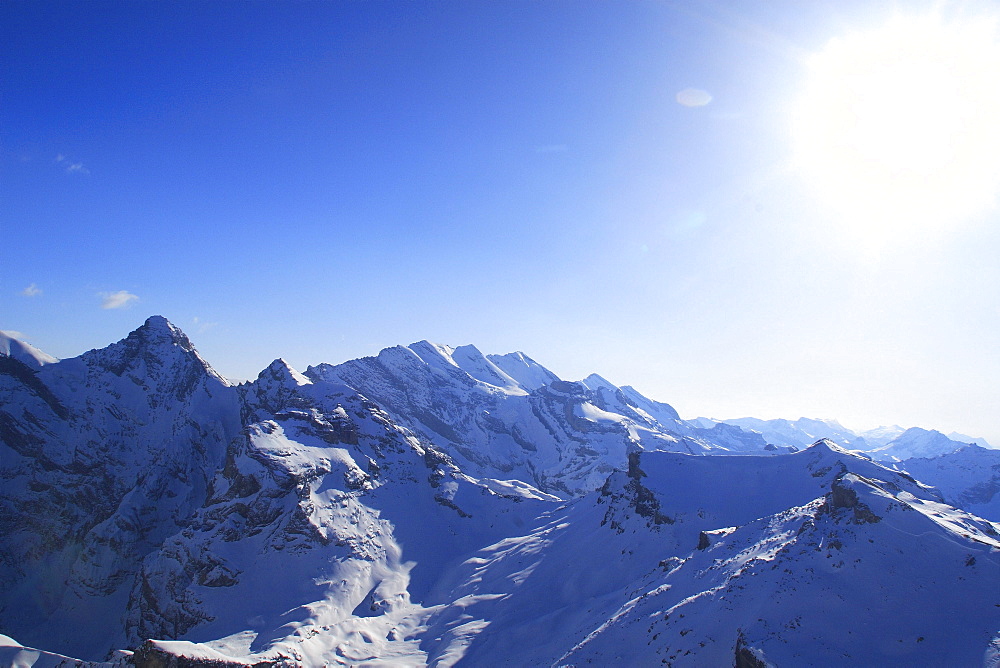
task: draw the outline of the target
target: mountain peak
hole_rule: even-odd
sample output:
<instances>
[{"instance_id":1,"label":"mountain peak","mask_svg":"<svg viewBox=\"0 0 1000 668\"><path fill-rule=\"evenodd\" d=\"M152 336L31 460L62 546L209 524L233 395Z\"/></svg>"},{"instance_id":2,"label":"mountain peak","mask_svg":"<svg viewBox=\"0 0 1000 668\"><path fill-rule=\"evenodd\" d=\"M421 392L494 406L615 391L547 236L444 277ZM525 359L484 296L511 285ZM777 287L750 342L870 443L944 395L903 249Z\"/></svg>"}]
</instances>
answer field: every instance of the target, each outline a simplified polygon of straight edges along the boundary
<instances>
[{"instance_id":1,"label":"mountain peak","mask_svg":"<svg viewBox=\"0 0 1000 668\"><path fill-rule=\"evenodd\" d=\"M808 447L807 450L814 451L828 452L838 454L852 454L851 452L836 444L835 442L828 438L821 438Z\"/></svg>"},{"instance_id":2,"label":"mountain peak","mask_svg":"<svg viewBox=\"0 0 1000 668\"><path fill-rule=\"evenodd\" d=\"M205 374L221 384L229 386L229 382L221 376L200 356L192 343L184 333L162 316L156 315L147 318L143 325L134 330L124 339L103 349L92 350L79 357L87 363L93 363L119 376L131 371L138 371L143 375L153 372L166 380L180 376L184 379L177 391L182 395L190 390L200 375Z\"/></svg>"},{"instance_id":3,"label":"mountain peak","mask_svg":"<svg viewBox=\"0 0 1000 668\"><path fill-rule=\"evenodd\" d=\"M597 390L603 388L613 391L617 391L619 388L606 379L596 373L592 373L580 382L590 390Z\"/></svg>"},{"instance_id":4,"label":"mountain peak","mask_svg":"<svg viewBox=\"0 0 1000 668\"><path fill-rule=\"evenodd\" d=\"M152 329L171 330L176 329L169 320L163 316L159 315L151 315L145 320L143 327Z\"/></svg>"},{"instance_id":5,"label":"mountain peak","mask_svg":"<svg viewBox=\"0 0 1000 668\"><path fill-rule=\"evenodd\" d=\"M297 386L312 384L311 380L293 367L285 360L279 357L272 362L266 369L262 370L258 376L258 380L271 379L281 381L285 384L290 383Z\"/></svg>"},{"instance_id":6,"label":"mountain peak","mask_svg":"<svg viewBox=\"0 0 1000 668\"><path fill-rule=\"evenodd\" d=\"M153 315L146 319L144 324L129 334L126 340L130 340L155 345L165 344L170 345L176 345L189 352L194 351L194 346L185 334L161 315Z\"/></svg>"}]
</instances>

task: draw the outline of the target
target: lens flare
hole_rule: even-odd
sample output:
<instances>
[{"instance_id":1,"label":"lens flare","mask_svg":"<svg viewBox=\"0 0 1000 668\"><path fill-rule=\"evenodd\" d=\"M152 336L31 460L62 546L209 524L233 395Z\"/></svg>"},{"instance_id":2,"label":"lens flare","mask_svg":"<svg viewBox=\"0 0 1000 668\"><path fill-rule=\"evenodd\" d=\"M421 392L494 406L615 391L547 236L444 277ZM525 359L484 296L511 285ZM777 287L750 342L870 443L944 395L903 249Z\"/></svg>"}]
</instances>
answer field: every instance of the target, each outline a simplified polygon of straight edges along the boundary
<instances>
[{"instance_id":1,"label":"lens flare","mask_svg":"<svg viewBox=\"0 0 1000 668\"><path fill-rule=\"evenodd\" d=\"M794 114L795 166L828 205L833 208L854 240L882 246L916 235L932 235L995 205L1000 181L1000 52L995 19L982 17L974 21L948 22L938 16L896 17L881 29L835 38L808 60L808 81Z\"/></svg>"}]
</instances>

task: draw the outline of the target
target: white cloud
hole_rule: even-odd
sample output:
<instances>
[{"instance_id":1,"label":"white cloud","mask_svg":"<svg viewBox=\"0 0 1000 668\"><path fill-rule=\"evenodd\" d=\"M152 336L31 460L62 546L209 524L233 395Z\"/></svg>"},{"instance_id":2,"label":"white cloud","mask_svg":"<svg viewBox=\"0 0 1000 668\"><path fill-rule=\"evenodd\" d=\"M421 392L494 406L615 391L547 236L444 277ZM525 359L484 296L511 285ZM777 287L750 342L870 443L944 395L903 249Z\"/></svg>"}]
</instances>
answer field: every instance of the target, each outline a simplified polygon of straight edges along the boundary
<instances>
[{"instance_id":1,"label":"white cloud","mask_svg":"<svg viewBox=\"0 0 1000 668\"><path fill-rule=\"evenodd\" d=\"M676 96L677 103L687 107L697 107L704 106L710 103L713 98L711 94L704 90L691 88L687 88L678 92Z\"/></svg>"},{"instance_id":2,"label":"white cloud","mask_svg":"<svg viewBox=\"0 0 1000 668\"><path fill-rule=\"evenodd\" d=\"M38 287L35 283L31 283L31 284L21 291L21 295L28 297L34 297L42 294L42 289Z\"/></svg>"},{"instance_id":3,"label":"white cloud","mask_svg":"<svg viewBox=\"0 0 1000 668\"><path fill-rule=\"evenodd\" d=\"M90 174L90 172L82 162L70 162L64 154L58 154L55 159L55 162L60 163L65 165L65 169L67 173Z\"/></svg>"},{"instance_id":4,"label":"white cloud","mask_svg":"<svg viewBox=\"0 0 1000 668\"><path fill-rule=\"evenodd\" d=\"M135 302L139 301L139 296L123 290L111 293L98 293L102 300L101 309L113 309L128 308Z\"/></svg>"}]
</instances>

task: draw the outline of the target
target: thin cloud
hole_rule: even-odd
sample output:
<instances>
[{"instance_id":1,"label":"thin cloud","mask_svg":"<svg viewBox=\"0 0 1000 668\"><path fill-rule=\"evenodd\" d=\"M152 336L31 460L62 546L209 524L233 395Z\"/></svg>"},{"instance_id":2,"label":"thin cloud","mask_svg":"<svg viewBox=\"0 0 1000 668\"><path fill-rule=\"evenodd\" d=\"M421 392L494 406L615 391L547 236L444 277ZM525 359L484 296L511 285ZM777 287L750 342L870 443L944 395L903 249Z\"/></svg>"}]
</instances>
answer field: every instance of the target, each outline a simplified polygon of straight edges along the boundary
<instances>
[{"instance_id":1,"label":"thin cloud","mask_svg":"<svg viewBox=\"0 0 1000 668\"><path fill-rule=\"evenodd\" d=\"M67 173L71 174L75 173L80 174L90 174L89 169L81 162L72 162L63 154L58 154L55 159L56 164L57 163L63 164Z\"/></svg>"},{"instance_id":2,"label":"thin cloud","mask_svg":"<svg viewBox=\"0 0 1000 668\"><path fill-rule=\"evenodd\" d=\"M35 283L32 283L20 292L21 295L28 297L33 297L41 295L43 293L42 289L38 287Z\"/></svg>"},{"instance_id":3,"label":"thin cloud","mask_svg":"<svg viewBox=\"0 0 1000 668\"><path fill-rule=\"evenodd\" d=\"M101 309L116 309L127 308L139 300L138 296L125 290L121 290L113 293L98 293L102 299Z\"/></svg>"},{"instance_id":4,"label":"thin cloud","mask_svg":"<svg viewBox=\"0 0 1000 668\"><path fill-rule=\"evenodd\" d=\"M704 90L691 88L687 88L678 92L676 96L677 103L687 107L697 107L704 106L710 103L713 98L711 94Z\"/></svg>"}]
</instances>

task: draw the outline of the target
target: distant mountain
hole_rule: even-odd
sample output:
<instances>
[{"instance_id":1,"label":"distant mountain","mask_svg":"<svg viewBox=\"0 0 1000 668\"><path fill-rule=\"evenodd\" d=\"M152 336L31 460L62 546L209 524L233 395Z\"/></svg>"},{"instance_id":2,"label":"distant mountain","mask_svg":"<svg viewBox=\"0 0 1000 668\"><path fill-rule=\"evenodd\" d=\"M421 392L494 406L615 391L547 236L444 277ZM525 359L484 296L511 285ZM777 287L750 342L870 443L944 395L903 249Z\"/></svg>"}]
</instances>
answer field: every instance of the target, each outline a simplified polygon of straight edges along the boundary
<instances>
[{"instance_id":1,"label":"distant mountain","mask_svg":"<svg viewBox=\"0 0 1000 668\"><path fill-rule=\"evenodd\" d=\"M759 433L768 444L797 448L805 447L818 439L827 439L844 448L866 452L873 458L883 461L900 461L913 457L926 457L947 454L970 443L957 441L936 431L917 428L904 429L898 426L882 427L860 432L856 432L844 427L837 421L806 418L791 420L780 419L764 420L749 417L721 421L704 418L698 418L693 422L705 428L713 424L728 424Z\"/></svg>"},{"instance_id":2,"label":"distant mountain","mask_svg":"<svg viewBox=\"0 0 1000 668\"><path fill-rule=\"evenodd\" d=\"M886 445L903 434L907 430L897 425L882 426L869 430L860 432L859 436L864 439L870 448Z\"/></svg>"},{"instance_id":3,"label":"distant mountain","mask_svg":"<svg viewBox=\"0 0 1000 668\"><path fill-rule=\"evenodd\" d=\"M802 448L820 439L827 439L842 447L851 448L860 435L847 429L834 420L823 420L802 417L796 420L775 419L765 420L749 417L721 421L724 423L759 432L766 441L775 445Z\"/></svg>"},{"instance_id":4,"label":"distant mountain","mask_svg":"<svg viewBox=\"0 0 1000 668\"><path fill-rule=\"evenodd\" d=\"M934 430L928 430L914 427L905 431L886 445L868 450L868 454L877 460L886 461L901 461L916 457L932 457L953 452L970 444L955 441Z\"/></svg>"},{"instance_id":5,"label":"distant mountain","mask_svg":"<svg viewBox=\"0 0 1000 668\"><path fill-rule=\"evenodd\" d=\"M926 458L909 458L899 466L923 481L933 485L941 491L947 503L996 522L1000 522L1000 450L989 449L973 445L969 445L947 454Z\"/></svg>"},{"instance_id":6,"label":"distant mountain","mask_svg":"<svg viewBox=\"0 0 1000 668\"><path fill-rule=\"evenodd\" d=\"M484 355L470 345L456 348L425 342L383 350L378 356L298 371L279 358L251 381L234 386L213 370L179 329L155 315L117 344L58 361L7 337L0 359L0 634L0 665L56 666L70 656L115 665L584 665L763 665L763 661L787 665L977 665L1000 652L996 582L1000 580L998 526L946 504L973 506L987 497L958 489L965 478L982 493L990 460L975 452L960 466L934 461L945 494L825 440L793 452L737 425L682 420L673 408L593 375L579 382L563 381L522 353ZM821 428L800 420L799 430Z\"/></svg>"},{"instance_id":7,"label":"distant mountain","mask_svg":"<svg viewBox=\"0 0 1000 668\"><path fill-rule=\"evenodd\" d=\"M948 438L954 441L978 445L987 448L993 448L994 446L990 444L987 440L981 437L973 437L953 431L947 435Z\"/></svg>"}]
</instances>

